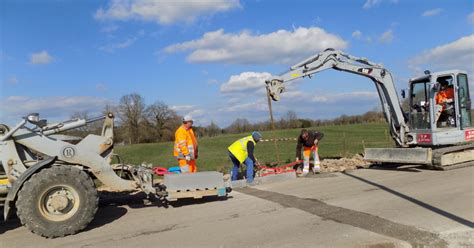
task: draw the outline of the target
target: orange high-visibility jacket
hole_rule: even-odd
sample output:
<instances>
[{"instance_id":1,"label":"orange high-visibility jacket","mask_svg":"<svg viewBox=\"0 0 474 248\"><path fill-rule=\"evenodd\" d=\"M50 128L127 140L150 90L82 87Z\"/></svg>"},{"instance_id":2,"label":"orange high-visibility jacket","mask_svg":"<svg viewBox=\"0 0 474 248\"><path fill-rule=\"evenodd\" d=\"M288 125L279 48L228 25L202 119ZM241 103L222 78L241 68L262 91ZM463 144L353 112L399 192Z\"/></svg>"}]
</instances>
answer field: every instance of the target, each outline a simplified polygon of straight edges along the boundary
<instances>
[{"instance_id":1,"label":"orange high-visibility jacket","mask_svg":"<svg viewBox=\"0 0 474 248\"><path fill-rule=\"evenodd\" d=\"M436 104L441 104L446 100L455 98L454 97L454 89L452 88L447 88L449 89L442 90L437 93L435 97L435 100Z\"/></svg>"},{"instance_id":2,"label":"orange high-visibility jacket","mask_svg":"<svg viewBox=\"0 0 474 248\"><path fill-rule=\"evenodd\" d=\"M177 130L175 134L174 155L176 157L179 159L185 159L185 156L190 155L192 159L195 159L195 151L197 151L197 141L195 137L194 133L192 129L186 130L184 126L182 124Z\"/></svg>"}]
</instances>

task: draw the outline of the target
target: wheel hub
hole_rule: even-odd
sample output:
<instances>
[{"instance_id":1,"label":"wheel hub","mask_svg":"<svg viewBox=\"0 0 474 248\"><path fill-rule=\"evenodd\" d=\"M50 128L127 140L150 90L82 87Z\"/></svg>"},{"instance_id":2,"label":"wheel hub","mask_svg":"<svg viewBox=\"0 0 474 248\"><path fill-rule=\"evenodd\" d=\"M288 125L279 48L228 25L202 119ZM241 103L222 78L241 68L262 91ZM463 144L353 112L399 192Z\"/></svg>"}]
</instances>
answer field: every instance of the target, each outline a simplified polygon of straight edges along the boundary
<instances>
[{"instance_id":1,"label":"wheel hub","mask_svg":"<svg viewBox=\"0 0 474 248\"><path fill-rule=\"evenodd\" d=\"M69 205L70 199L69 200L64 192L56 192L58 193L48 199L47 204L48 206L52 207L53 211L63 211Z\"/></svg>"},{"instance_id":2,"label":"wheel hub","mask_svg":"<svg viewBox=\"0 0 474 248\"><path fill-rule=\"evenodd\" d=\"M74 189L67 186L56 186L51 188L44 193L41 198L40 205L40 211L42 215L52 221L62 221L67 219L74 215L78 211L79 207L79 197L77 193Z\"/></svg>"}]
</instances>

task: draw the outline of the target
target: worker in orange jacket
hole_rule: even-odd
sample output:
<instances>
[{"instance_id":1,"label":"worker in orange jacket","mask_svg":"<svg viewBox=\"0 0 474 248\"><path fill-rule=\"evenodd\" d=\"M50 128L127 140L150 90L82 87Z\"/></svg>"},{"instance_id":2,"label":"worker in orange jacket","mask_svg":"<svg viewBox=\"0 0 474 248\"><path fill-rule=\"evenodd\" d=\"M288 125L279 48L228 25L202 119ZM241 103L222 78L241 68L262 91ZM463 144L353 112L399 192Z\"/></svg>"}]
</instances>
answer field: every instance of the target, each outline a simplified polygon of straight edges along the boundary
<instances>
[{"instance_id":1,"label":"worker in orange jacket","mask_svg":"<svg viewBox=\"0 0 474 248\"><path fill-rule=\"evenodd\" d=\"M177 160L182 173L193 173L197 171L196 160L198 157L198 147L197 140L194 134L192 127L194 121L190 115L186 115L183 119L183 124L176 130L175 134L174 153L173 151L174 156Z\"/></svg>"},{"instance_id":2,"label":"worker in orange jacket","mask_svg":"<svg viewBox=\"0 0 474 248\"><path fill-rule=\"evenodd\" d=\"M454 100L454 90L451 86L450 88L449 85L448 81L444 80L440 80L440 84L441 88L435 97L435 104L436 123L444 111L446 111L447 104L452 104Z\"/></svg>"}]
</instances>

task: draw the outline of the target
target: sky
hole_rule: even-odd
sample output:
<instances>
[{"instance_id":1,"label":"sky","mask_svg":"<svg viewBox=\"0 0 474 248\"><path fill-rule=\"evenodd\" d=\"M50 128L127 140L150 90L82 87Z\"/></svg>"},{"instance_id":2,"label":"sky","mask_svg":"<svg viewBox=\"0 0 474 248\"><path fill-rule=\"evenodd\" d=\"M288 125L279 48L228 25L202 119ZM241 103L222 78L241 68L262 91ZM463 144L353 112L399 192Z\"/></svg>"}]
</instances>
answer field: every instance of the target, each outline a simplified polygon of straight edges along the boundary
<instances>
[{"instance_id":1,"label":"sky","mask_svg":"<svg viewBox=\"0 0 474 248\"><path fill-rule=\"evenodd\" d=\"M198 125L206 125L213 121L223 128L237 118L247 118L251 123L269 119L264 82L266 78L283 73L292 65L327 48L339 49L349 54L383 64L394 76L398 90L406 88L409 79L422 74L425 69L433 71L462 68L474 78L474 1L400 0L293 0L130 0L84 1L62 0L2 0L0 4L0 123L14 124L30 112L39 112L42 117L51 120L66 120L75 112L87 112L89 116L98 115L106 105L116 105L124 94L139 93L149 105L161 100L180 115L191 114ZM281 101L273 103L275 118L280 118L291 110L301 118L328 119L343 115L354 115L378 108L380 104L373 82L366 78L333 70L328 70L317 74L311 79L302 79L288 85ZM474 87L470 81L471 92Z\"/></svg>"}]
</instances>

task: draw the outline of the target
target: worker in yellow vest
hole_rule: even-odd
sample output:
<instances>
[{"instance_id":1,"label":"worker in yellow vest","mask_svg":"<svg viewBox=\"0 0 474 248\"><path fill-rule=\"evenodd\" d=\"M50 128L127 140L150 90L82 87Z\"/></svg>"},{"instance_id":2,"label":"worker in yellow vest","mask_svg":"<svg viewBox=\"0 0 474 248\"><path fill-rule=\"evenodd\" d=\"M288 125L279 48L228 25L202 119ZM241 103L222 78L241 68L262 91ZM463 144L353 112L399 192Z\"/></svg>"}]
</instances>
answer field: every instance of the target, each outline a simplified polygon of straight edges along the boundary
<instances>
[{"instance_id":1,"label":"worker in yellow vest","mask_svg":"<svg viewBox=\"0 0 474 248\"><path fill-rule=\"evenodd\" d=\"M251 135L240 139L236 141L228 147L229 156L233 164L233 167L231 175L231 180L233 181L237 180L238 170L241 164L245 164L247 166L246 173L246 179L247 183L252 183L254 178L253 172L253 168L256 161L254 154L254 149L257 143L262 139L262 135L258 132L254 131Z\"/></svg>"},{"instance_id":2,"label":"worker in yellow vest","mask_svg":"<svg viewBox=\"0 0 474 248\"><path fill-rule=\"evenodd\" d=\"M173 153L178 162L181 172L184 173L190 172L193 173L197 171L196 160L198 157L198 147L197 140L194 134L192 127L194 121L190 115L186 115L183 119L183 123L177 130L175 134L174 152Z\"/></svg>"}]
</instances>

